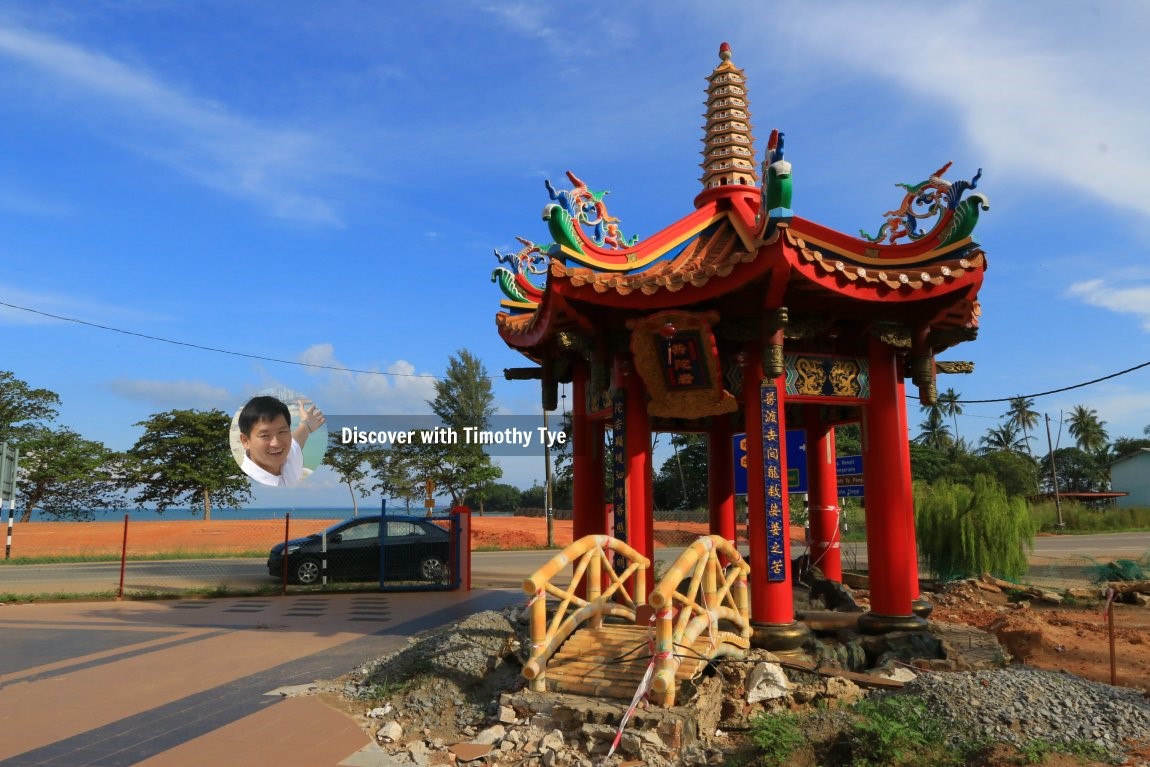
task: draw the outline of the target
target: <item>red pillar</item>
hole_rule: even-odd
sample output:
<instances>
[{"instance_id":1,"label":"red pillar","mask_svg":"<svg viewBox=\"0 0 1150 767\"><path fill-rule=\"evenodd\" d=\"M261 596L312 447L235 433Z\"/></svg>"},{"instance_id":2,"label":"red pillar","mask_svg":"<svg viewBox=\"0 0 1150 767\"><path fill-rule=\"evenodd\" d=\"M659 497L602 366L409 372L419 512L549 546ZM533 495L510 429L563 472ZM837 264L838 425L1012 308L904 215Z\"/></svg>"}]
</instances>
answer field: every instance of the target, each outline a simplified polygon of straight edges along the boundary
<instances>
[{"instance_id":1,"label":"red pillar","mask_svg":"<svg viewBox=\"0 0 1150 767\"><path fill-rule=\"evenodd\" d=\"M811 559L811 564L818 567L828 580L841 582L842 576L840 532L840 509L838 501L834 427L821 421L821 408L815 405L805 405L804 410L805 434L806 440Z\"/></svg>"},{"instance_id":2,"label":"red pillar","mask_svg":"<svg viewBox=\"0 0 1150 767\"><path fill-rule=\"evenodd\" d=\"M653 508L651 465L651 437L650 422L647 407L647 393L641 377L632 369L625 377L626 395L626 409L625 450L627 469L627 520L628 544L638 552L653 560ZM647 571L649 590L653 588L653 567Z\"/></svg>"},{"instance_id":3,"label":"red pillar","mask_svg":"<svg viewBox=\"0 0 1150 767\"><path fill-rule=\"evenodd\" d=\"M907 493L909 465L903 461L903 444L907 438L905 412L895 351L872 336L870 340L870 400L863 412L863 458L868 556L871 599L871 612L859 624L864 630L875 631L920 627L926 624L913 615L909 572L916 564L912 543L908 538L907 516L910 499Z\"/></svg>"},{"instance_id":4,"label":"red pillar","mask_svg":"<svg viewBox=\"0 0 1150 767\"><path fill-rule=\"evenodd\" d=\"M901 375L897 384L901 421L903 425L903 435L900 443L901 453L900 462L904 470L903 479L905 502L907 546L911 554L911 560L907 574L910 581L910 588L916 614L926 617L930 612L930 606L920 599L921 594L918 567L917 541L915 526L913 483L910 459L910 447L909 422L906 408L905 383Z\"/></svg>"},{"instance_id":5,"label":"red pillar","mask_svg":"<svg viewBox=\"0 0 1150 767\"><path fill-rule=\"evenodd\" d=\"M784 552L787 564L785 581L769 581L766 564L768 560L766 504L764 481L764 450L762 430L761 387L763 375L759 345L754 343L748 352L743 378L744 421L747 443L748 534L751 563L751 617L755 624L794 625L794 610L790 567L789 504L788 494L784 491L781 496ZM780 400L778 430L781 435L785 435L784 405ZM787 477L785 442L779 459L782 476ZM776 381L781 400L784 380L782 376Z\"/></svg>"},{"instance_id":6,"label":"red pillar","mask_svg":"<svg viewBox=\"0 0 1150 767\"><path fill-rule=\"evenodd\" d=\"M588 418L587 397L588 370L585 364L576 364L573 371L572 390L572 461L573 481L572 494L573 516L573 537L576 541L584 535L609 534L603 507L603 468L602 423L590 423Z\"/></svg>"},{"instance_id":7,"label":"red pillar","mask_svg":"<svg viewBox=\"0 0 1150 767\"><path fill-rule=\"evenodd\" d=\"M708 486L709 532L721 536L734 543L736 538L733 443L733 431L730 420L726 415L720 415L715 418L715 422L708 434Z\"/></svg>"}]
</instances>

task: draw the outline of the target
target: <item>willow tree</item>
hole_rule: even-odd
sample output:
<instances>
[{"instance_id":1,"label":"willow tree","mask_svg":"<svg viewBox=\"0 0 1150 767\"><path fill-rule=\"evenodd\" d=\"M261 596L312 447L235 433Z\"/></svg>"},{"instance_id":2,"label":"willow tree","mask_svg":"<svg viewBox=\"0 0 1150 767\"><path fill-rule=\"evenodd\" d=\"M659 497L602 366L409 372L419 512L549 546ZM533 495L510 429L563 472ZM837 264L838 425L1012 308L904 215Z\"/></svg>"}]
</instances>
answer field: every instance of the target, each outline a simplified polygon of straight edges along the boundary
<instances>
[{"instance_id":1,"label":"willow tree","mask_svg":"<svg viewBox=\"0 0 1150 767\"><path fill-rule=\"evenodd\" d=\"M1018 579L1028 568L1027 551L1032 548L1037 525L1031 520L1025 500L1021 497L1009 497L999 483L987 475L977 475L970 487L944 480L932 485L920 485L915 492L916 527L919 552L934 575L945 580L988 572L1006 579Z\"/></svg>"}]
</instances>

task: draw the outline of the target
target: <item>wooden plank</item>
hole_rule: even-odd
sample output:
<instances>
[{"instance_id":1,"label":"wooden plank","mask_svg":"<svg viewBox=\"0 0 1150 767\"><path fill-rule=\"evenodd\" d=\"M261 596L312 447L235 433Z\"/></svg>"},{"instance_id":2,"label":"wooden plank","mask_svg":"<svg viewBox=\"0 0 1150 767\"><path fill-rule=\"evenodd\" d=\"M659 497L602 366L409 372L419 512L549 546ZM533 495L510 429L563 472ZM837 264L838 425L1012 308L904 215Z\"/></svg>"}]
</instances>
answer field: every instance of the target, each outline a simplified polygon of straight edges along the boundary
<instances>
[{"instance_id":1,"label":"wooden plank","mask_svg":"<svg viewBox=\"0 0 1150 767\"><path fill-rule=\"evenodd\" d=\"M819 667L812 663L789 660L779 660L779 665L789 668L800 670L824 676L844 678L860 686L871 687L883 689L900 689L904 686L903 682L884 678L873 675L855 672L829 667Z\"/></svg>"}]
</instances>

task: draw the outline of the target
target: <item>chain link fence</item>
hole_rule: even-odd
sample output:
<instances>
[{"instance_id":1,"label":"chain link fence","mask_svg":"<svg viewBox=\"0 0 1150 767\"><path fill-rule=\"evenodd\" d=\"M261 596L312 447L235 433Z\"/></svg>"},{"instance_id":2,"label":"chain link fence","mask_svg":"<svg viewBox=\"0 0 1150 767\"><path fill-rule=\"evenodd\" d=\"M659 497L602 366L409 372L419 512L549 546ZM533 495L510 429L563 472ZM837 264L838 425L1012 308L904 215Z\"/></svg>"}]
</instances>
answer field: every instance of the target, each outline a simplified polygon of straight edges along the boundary
<instances>
[{"instance_id":1,"label":"chain link fence","mask_svg":"<svg viewBox=\"0 0 1150 767\"><path fill-rule=\"evenodd\" d=\"M303 592L330 588L443 589L457 587L463 574L457 564L463 550L459 517L441 516L432 518L388 515L381 526L379 515L365 515L349 519L295 517L289 513L278 519L238 520L137 520L127 515L120 521L16 523L5 560L0 561L0 600L27 598L33 595L127 597L152 597Z\"/></svg>"}]
</instances>

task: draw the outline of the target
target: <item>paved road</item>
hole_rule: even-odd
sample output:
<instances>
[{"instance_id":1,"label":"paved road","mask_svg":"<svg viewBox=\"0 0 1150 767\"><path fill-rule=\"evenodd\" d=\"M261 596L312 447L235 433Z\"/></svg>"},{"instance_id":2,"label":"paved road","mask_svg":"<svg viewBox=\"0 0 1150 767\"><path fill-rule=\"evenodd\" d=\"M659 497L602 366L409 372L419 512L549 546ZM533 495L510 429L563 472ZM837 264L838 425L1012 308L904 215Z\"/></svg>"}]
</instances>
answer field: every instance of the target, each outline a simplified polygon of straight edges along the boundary
<instances>
[{"instance_id":1,"label":"paved road","mask_svg":"<svg viewBox=\"0 0 1150 767\"><path fill-rule=\"evenodd\" d=\"M273 586L275 582L267 573L264 560L225 559L128 562L125 578L125 589L130 592L178 593L189 588L215 589L223 585L237 590ZM119 586L120 563L77 563L12 566L0 566L0 593L26 594L64 592L114 592ZM1088 535L1043 536L1036 539L1030 562L1036 565L1047 565L1056 560L1088 558L1100 561L1122 558L1137 559L1150 549L1150 532ZM473 556L472 583L475 588L520 588L523 579L554 555L554 551L511 551L507 552L476 552ZM844 543L844 564L866 567L865 543ZM658 549L656 558L670 562L682 549Z\"/></svg>"}]
</instances>

